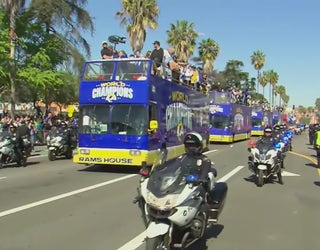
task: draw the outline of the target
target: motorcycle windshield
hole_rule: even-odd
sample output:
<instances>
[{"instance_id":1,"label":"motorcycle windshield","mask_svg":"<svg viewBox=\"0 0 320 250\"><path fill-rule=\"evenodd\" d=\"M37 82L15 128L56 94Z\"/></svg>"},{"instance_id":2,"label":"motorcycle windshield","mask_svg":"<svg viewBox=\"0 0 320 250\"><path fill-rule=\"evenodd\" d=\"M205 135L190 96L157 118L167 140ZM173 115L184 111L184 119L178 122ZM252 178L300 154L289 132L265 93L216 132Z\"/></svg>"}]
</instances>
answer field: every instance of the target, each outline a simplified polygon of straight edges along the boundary
<instances>
[{"instance_id":1,"label":"motorcycle windshield","mask_svg":"<svg viewBox=\"0 0 320 250\"><path fill-rule=\"evenodd\" d=\"M151 175L149 179L147 187L155 196L160 197L167 196L165 195L180 193L183 189L186 184L186 179L187 171L182 166L181 161L177 158L163 162L163 163L155 166Z\"/></svg>"},{"instance_id":2,"label":"motorcycle windshield","mask_svg":"<svg viewBox=\"0 0 320 250\"><path fill-rule=\"evenodd\" d=\"M256 144L256 148L258 149L260 154L266 154L269 150L274 149L274 146L272 142L268 141L262 141Z\"/></svg>"}]
</instances>

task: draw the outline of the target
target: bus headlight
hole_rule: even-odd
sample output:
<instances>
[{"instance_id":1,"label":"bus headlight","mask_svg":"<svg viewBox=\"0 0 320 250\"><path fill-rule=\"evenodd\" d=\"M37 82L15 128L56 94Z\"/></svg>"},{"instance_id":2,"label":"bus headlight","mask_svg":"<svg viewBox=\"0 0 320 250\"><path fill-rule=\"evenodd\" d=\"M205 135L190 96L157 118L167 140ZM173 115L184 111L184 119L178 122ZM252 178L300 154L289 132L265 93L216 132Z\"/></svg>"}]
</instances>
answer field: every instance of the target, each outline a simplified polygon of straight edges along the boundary
<instances>
[{"instance_id":1,"label":"bus headlight","mask_svg":"<svg viewBox=\"0 0 320 250\"><path fill-rule=\"evenodd\" d=\"M129 154L132 156L140 156L141 155L141 151L139 150L130 150Z\"/></svg>"},{"instance_id":2,"label":"bus headlight","mask_svg":"<svg viewBox=\"0 0 320 250\"><path fill-rule=\"evenodd\" d=\"M80 149L80 154L84 154L89 155L90 153L90 149Z\"/></svg>"}]
</instances>

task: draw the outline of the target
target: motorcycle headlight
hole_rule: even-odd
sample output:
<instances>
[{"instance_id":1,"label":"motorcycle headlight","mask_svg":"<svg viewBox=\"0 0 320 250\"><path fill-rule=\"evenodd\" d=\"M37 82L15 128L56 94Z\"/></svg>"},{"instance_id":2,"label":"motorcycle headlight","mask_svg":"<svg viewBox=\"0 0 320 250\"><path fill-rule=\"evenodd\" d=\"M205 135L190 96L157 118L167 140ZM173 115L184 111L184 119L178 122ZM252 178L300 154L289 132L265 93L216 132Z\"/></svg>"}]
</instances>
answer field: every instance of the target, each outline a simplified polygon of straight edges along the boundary
<instances>
[{"instance_id":1,"label":"motorcycle headlight","mask_svg":"<svg viewBox=\"0 0 320 250\"><path fill-rule=\"evenodd\" d=\"M260 160L262 161L266 160L266 155L264 154L260 154Z\"/></svg>"}]
</instances>

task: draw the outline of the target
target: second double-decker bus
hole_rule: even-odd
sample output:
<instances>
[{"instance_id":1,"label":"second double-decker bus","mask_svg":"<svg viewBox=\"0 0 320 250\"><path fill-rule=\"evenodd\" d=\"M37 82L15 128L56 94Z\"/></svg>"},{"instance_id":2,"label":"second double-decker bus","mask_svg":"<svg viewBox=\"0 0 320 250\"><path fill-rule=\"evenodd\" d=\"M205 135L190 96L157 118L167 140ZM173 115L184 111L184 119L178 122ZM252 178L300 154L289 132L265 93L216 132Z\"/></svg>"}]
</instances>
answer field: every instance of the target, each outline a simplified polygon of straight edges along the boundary
<instances>
[{"instance_id":1,"label":"second double-decker bus","mask_svg":"<svg viewBox=\"0 0 320 250\"><path fill-rule=\"evenodd\" d=\"M232 103L231 92L226 92L213 91L209 92L210 98L210 106L209 110L210 124L210 136L209 138L210 142L231 142L248 139L251 135L251 107L244 104Z\"/></svg>"},{"instance_id":2,"label":"second double-decker bus","mask_svg":"<svg viewBox=\"0 0 320 250\"><path fill-rule=\"evenodd\" d=\"M266 110L264 110L262 105L260 104L253 104L252 107L252 130L251 135L254 136L262 136L263 134L264 128L267 126L273 126L273 112Z\"/></svg>"},{"instance_id":3,"label":"second double-decker bus","mask_svg":"<svg viewBox=\"0 0 320 250\"><path fill-rule=\"evenodd\" d=\"M131 59L111 59L85 62L84 68L79 88L79 133L77 154L74 155L73 162L81 164L143 166L152 165L159 149L167 149L169 159L184 153L183 139L186 133L192 131L199 132L202 136L205 144L208 143L208 123L209 99L207 95L178 83L172 82L161 77L151 74L152 66L152 59Z\"/></svg>"}]
</instances>

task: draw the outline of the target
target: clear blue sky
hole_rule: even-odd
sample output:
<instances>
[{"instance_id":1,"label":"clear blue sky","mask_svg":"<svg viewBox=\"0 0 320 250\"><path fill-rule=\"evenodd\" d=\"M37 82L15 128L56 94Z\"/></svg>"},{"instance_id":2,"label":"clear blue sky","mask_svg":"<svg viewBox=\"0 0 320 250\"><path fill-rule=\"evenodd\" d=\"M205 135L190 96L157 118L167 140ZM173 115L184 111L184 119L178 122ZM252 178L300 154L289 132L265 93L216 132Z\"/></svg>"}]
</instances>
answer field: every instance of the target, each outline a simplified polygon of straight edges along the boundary
<instances>
[{"instance_id":1,"label":"clear blue sky","mask_svg":"<svg viewBox=\"0 0 320 250\"><path fill-rule=\"evenodd\" d=\"M194 23L194 27L200 34L198 42L203 39L212 38L219 44L221 50L215 62L214 68L219 71L223 70L228 60L241 60L244 64L243 71L249 72L250 77L256 77L257 73L251 64L250 58L254 51L260 50L266 55L266 62L262 71L273 70L277 72L279 76L278 84L286 87L287 93L290 97L289 105L302 105L306 107L314 106L315 100L320 97L319 79L320 71L320 0L306 0L302 1L294 0L158 0L160 11L157 30L147 30L147 36L142 53L153 49L153 40L159 40L164 48L168 47L166 42L167 36L166 31L170 29L170 24L176 24L177 20L187 20ZM85 7L94 20L95 32L93 36L86 35L92 50L92 59L100 58L101 41L106 40L111 35L128 36L124 27L120 26L120 19L116 18L115 13L121 9L120 0L88 0L88 5ZM121 44L117 45L117 49L124 49L128 54L132 53L128 41L125 45ZM265 87L265 97L269 96L269 88ZM260 93L263 87L259 87Z\"/></svg>"}]
</instances>

